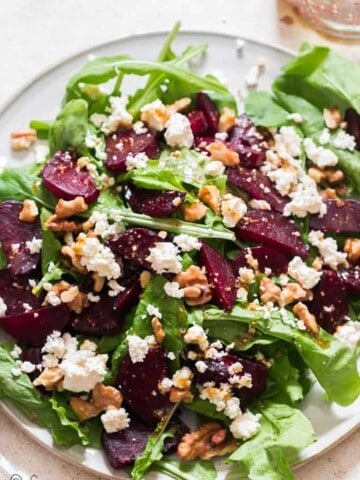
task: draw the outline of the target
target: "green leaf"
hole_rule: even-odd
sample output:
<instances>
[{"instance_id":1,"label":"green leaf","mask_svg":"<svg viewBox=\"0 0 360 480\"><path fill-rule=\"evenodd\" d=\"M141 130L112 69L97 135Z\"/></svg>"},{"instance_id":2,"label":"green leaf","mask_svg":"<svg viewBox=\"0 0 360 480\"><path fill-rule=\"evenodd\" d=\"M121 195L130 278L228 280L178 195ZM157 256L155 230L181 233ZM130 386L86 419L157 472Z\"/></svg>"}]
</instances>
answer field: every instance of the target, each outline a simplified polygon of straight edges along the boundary
<instances>
[{"instance_id":1,"label":"green leaf","mask_svg":"<svg viewBox=\"0 0 360 480\"><path fill-rule=\"evenodd\" d=\"M42 274L45 275L48 273L49 266L51 263L55 264L59 262L61 257L61 244L53 232L45 228L44 229L44 224L51 215L51 212L45 209L42 209L40 217L41 224L43 229L42 241L41 264Z\"/></svg>"},{"instance_id":2,"label":"green leaf","mask_svg":"<svg viewBox=\"0 0 360 480\"><path fill-rule=\"evenodd\" d=\"M32 120L29 125L30 127L31 128L36 130L38 139L47 140L48 138L51 125L49 122L40 121L36 120Z\"/></svg>"},{"instance_id":3,"label":"green leaf","mask_svg":"<svg viewBox=\"0 0 360 480\"><path fill-rule=\"evenodd\" d=\"M50 260L50 262L47 267L47 271L44 273L42 278L34 288L33 287L32 293L35 295L39 295L41 292L43 288L46 283L54 283L62 279L63 275L65 275L66 271L62 269L59 265L60 264L53 264Z\"/></svg>"},{"instance_id":4,"label":"green leaf","mask_svg":"<svg viewBox=\"0 0 360 480\"><path fill-rule=\"evenodd\" d=\"M222 412L218 412L215 405L206 400L204 400L199 397L195 397L193 401L185 406L190 410L197 413L202 416L213 420L214 419L220 420L222 422L226 425L229 424L229 419Z\"/></svg>"},{"instance_id":5,"label":"green leaf","mask_svg":"<svg viewBox=\"0 0 360 480\"><path fill-rule=\"evenodd\" d=\"M288 111L279 106L272 95L267 92L252 92L246 97L244 107L246 113L255 124L265 127L279 127L287 123L287 119Z\"/></svg>"},{"instance_id":6,"label":"green leaf","mask_svg":"<svg viewBox=\"0 0 360 480\"><path fill-rule=\"evenodd\" d=\"M271 355L273 362L268 374L269 378L273 380L282 394L284 394L288 402L292 404L296 404L303 399L304 395L302 386L299 380L299 370L291 365L287 350L276 348L275 355Z\"/></svg>"},{"instance_id":7,"label":"green leaf","mask_svg":"<svg viewBox=\"0 0 360 480\"><path fill-rule=\"evenodd\" d=\"M167 459L156 462L154 466L151 470L163 473L177 480L216 480L217 474L215 467L211 461L198 460L195 462L182 462L176 459Z\"/></svg>"},{"instance_id":8,"label":"green leaf","mask_svg":"<svg viewBox=\"0 0 360 480\"><path fill-rule=\"evenodd\" d=\"M7 266L7 260L3 250L0 244L0 270L5 269Z\"/></svg>"},{"instance_id":9,"label":"green leaf","mask_svg":"<svg viewBox=\"0 0 360 480\"><path fill-rule=\"evenodd\" d=\"M85 139L88 129L88 105L86 101L81 99L72 100L65 104L62 110L56 118L50 129L49 136L49 142L50 154L53 155L58 150L65 150L72 147L80 153L86 149L85 144Z\"/></svg>"}]
</instances>

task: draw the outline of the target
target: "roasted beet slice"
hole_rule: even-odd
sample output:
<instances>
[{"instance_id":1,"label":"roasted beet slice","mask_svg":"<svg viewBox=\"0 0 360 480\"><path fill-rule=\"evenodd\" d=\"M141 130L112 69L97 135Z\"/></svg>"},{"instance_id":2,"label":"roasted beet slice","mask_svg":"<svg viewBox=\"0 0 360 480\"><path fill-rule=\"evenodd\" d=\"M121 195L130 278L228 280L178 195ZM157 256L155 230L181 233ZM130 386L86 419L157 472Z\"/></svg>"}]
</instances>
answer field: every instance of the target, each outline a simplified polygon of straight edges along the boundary
<instances>
[{"instance_id":1,"label":"roasted beet slice","mask_svg":"<svg viewBox=\"0 0 360 480\"><path fill-rule=\"evenodd\" d=\"M187 115L190 122L191 129L193 133L194 136L198 136L203 135L208 131L208 124L205 117L204 113L200 110L192 110Z\"/></svg>"},{"instance_id":2,"label":"roasted beet slice","mask_svg":"<svg viewBox=\"0 0 360 480\"><path fill-rule=\"evenodd\" d=\"M45 307L23 313L8 316L0 318L0 325L5 331L11 335L18 341L31 346L41 346L45 341L47 336L55 330L62 331L70 319L70 311L65 304L59 304L61 305Z\"/></svg>"},{"instance_id":3,"label":"roasted beet slice","mask_svg":"<svg viewBox=\"0 0 360 480\"><path fill-rule=\"evenodd\" d=\"M264 175L256 169L249 169L241 166L236 168L229 168L227 171L227 181L230 186L243 190L251 199L264 200L268 202L273 210L280 212L282 213L288 199L279 194L270 180Z\"/></svg>"},{"instance_id":4,"label":"roasted beet slice","mask_svg":"<svg viewBox=\"0 0 360 480\"><path fill-rule=\"evenodd\" d=\"M287 272L288 262L288 257L274 248L263 246L265 247L260 247L246 248L240 252L231 264L235 275L238 275L239 268L244 267L250 268L250 265L247 260L248 255L258 261L259 269L260 272L264 272L267 268L271 269L272 275L279 275Z\"/></svg>"},{"instance_id":5,"label":"roasted beet slice","mask_svg":"<svg viewBox=\"0 0 360 480\"><path fill-rule=\"evenodd\" d=\"M237 388L235 385L234 390L240 398L247 402L256 397L265 389L267 372L267 368L261 363L255 360L249 359L230 353L218 359L205 359L204 362L208 368L201 374L194 365L192 369L197 380L202 384L209 382L215 382L216 386L222 383L228 383L230 377L237 375L241 378L246 374L251 375L252 379L252 388L243 387ZM243 368L241 372L237 373L230 373L228 369L236 363L240 363Z\"/></svg>"},{"instance_id":6,"label":"roasted beet slice","mask_svg":"<svg viewBox=\"0 0 360 480\"><path fill-rule=\"evenodd\" d=\"M251 168L256 168L261 166L264 162L266 157L266 153L260 147L256 145L249 147L241 144L237 145L233 142L228 142L232 147L232 149L236 151L239 155L241 165Z\"/></svg>"},{"instance_id":7,"label":"roasted beet slice","mask_svg":"<svg viewBox=\"0 0 360 480\"><path fill-rule=\"evenodd\" d=\"M325 201L327 208L327 213L321 217L313 215L310 221L310 227L315 230L321 230L326 232L343 233L360 233L360 202L355 200L347 199L349 200L342 200L330 199Z\"/></svg>"},{"instance_id":8,"label":"roasted beet slice","mask_svg":"<svg viewBox=\"0 0 360 480\"><path fill-rule=\"evenodd\" d=\"M317 321L320 326L330 333L333 333L338 325L343 324L348 313L348 303L345 284L337 272L328 270L322 272L323 273L319 282L313 290L314 297L313 301L309 304L309 309L311 313L315 315Z\"/></svg>"},{"instance_id":9,"label":"roasted beet slice","mask_svg":"<svg viewBox=\"0 0 360 480\"><path fill-rule=\"evenodd\" d=\"M82 196L87 204L92 203L98 198L100 191L97 187L95 182L89 171L85 168L79 169L77 166L77 160L74 155L67 152L58 151L53 158L45 166L42 172L42 176L45 187L53 193L57 198L61 198L67 200L71 200L78 196Z\"/></svg>"},{"instance_id":10,"label":"roasted beet slice","mask_svg":"<svg viewBox=\"0 0 360 480\"><path fill-rule=\"evenodd\" d=\"M257 146L262 149L263 142L271 139L270 131L262 127L256 127L246 114L241 114L237 119L236 124L229 132L229 136L228 140L232 143L235 149L240 145L248 146L250 147Z\"/></svg>"},{"instance_id":11,"label":"roasted beet slice","mask_svg":"<svg viewBox=\"0 0 360 480\"><path fill-rule=\"evenodd\" d=\"M177 191L164 191L144 189L131 186L128 190L126 197L133 211L155 217L168 217L174 214L180 207L184 201L185 197L185 193Z\"/></svg>"},{"instance_id":12,"label":"roasted beet slice","mask_svg":"<svg viewBox=\"0 0 360 480\"><path fill-rule=\"evenodd\" d=\"M0 204L0 223L2 226L0 229L0 241L8 263L8 267L12 275L17 276L23 276L33 274L40 260L40 253L31 254L29 249L25 243L34 239L42 239L42 233L38 219L33 223L27 223L19 220L19 215L23 206L21 202L11 201L6 201Z\"/></svg>"},{"instance_id":13,"label":"roasted beet slice","mask_svg":"<svg viewBox=\"0 0 360 480\"><path fill-rule=\"evenodd\" d=\"M158 158L160 151L158 143L155 134L151 131L137 135L133 130L119 130L106 138L106 155L107 153L106 165L109 170L116 172L126 172L126 160L129 155L135 156L140 153L145 153L149 158L154 159Z\"/></svg>"},{"instance_id":14,"label":"roasted beet slice","mask_svg":"<svg viewBox=\"0 0 360 480\"><path fill-rule=\"evenodd\" d=\"M214 135L218 130L220 115L218 110L215 104L206 93L202 92L198 92L196 99L196 103L197 109L202 111L205 117L210 135Z\"/></svg>"},{"instance_id":15,"label":"roasted beet slice","mask_svg":"<svg viewBox=\"0 0 360 480\"><path fill-rule=\"evenodd\" d=\"M150 253L149 249L153 247L156 242L165 241L160 238L158 232L153 231L145 228L133 228L128 230L123 234L115 236L106 243L109 248L115 253L123 256L128 259L133 261L137 264L148 268L149 264L146 260Z\"/></svg>"},{"instance_id":16,"label":"roasted beet slice","mask_svg":"<svg viewBox=\"0 0 360 480\"><path fill-rule=\"evenodd\" d=\"M291 255L298 255L304 258L308 256L308 248L301 239L300 232L295 222L283 216L278 212L257 210L253 210L248 212L235 227L235 235L241 240L245 240L253 242L259 242L267 246L273 247Z\"/></svg>"},{"instance_id":17,"label":"roasted beet slice","mask_svg":"<svg viewBox=\"0 0 360 480\"><path fill-rule=\"evenodd\" d=\"M114 303L114 309L120 313L124 313L131 307L136 304L142 291L139 280L134 278L125 288L125 290L119 293L116 297Z\"/></svg>"},{"instance_id":18,"label":"roasted beet slice","mask_svg":"<svg viewBox=\"0 0 360 480\"><path fill-rule=\"evenodd\" d=\"M354 109L350 108L346 110L345 115L345 120L347 125L346 130L350 135L354 136L356 141L357 149L360 150L360 116Z\"/></svg>"},{"instance_id":19,"label":"roasted beet slice","mask_svg":"<svg viewBox=\"0 0 360 480\"><path fill-rule=\"evenodd\" d=\"M161 348L151 348L142 362L133 363L129 355L125 356L120 366L118 378L121 391L128 406L146 423L152 425L158 421L163 413L167 411L171 405L167 397L160 392L158 386L159 382L167 376L167 361L165 353Z\"/></svg>"},{"instance_id":20,"label":"roasted beet slice","mask_svg":"<svg viewBox=\"0 0 360 480\"><path fill-rule=\"evenodd\" d=\"M37 297L32 294L32 289L29 284L28 278L21 277L14 279L9 272L9 270L0 270L0 295L7 307L6 315L16 315L24 312L29 309L38 309L41 305L41 298Z\"/></svg>"},{"instance_id":21,"label":"roasted beet slice","mask_svg":"<svg viewBox=\"0 0 360 480\"><path fill-rule=\"evenodd\" d=\"M203 266L205 266L207 275L214 292L214 299L219 306L226 311L231 310L235 303L236 299L236 279L229 263L226 259L223 258L221 254L205 243L202 243L202 246L200 250L200 261Z\"/></svg>"},{"instance_id":22,"label":"roasted beet slice","mask_svg":"<svg viewBox=\"0 0 360 480\"><path fill-rule=\"evenodd\" d=\"M346 289L348 293L356 294L360 294L360 266L356 266L352 268L341 272L340 271L340 275L345 285Z\"/></svg>"}]
</instances>

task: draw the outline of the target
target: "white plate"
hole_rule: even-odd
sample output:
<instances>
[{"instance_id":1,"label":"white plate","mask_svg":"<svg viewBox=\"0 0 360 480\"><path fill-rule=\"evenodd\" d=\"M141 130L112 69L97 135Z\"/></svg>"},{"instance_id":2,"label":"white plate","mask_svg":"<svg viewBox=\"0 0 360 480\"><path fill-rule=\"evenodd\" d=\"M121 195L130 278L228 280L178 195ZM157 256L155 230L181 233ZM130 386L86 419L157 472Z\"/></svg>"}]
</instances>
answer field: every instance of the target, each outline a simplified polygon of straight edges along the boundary
<instances>
[{"instance_id":1,"label":"white plate","mask_svg":"<svg viewBox=\"0 0 360 480\"><path fill-rule=\"evenodd\" d=\"M134 36L103 45L78 55L42 74L7 104L0 115L0 155L11 159L12 165L19 165L23 160L22 155L13 155L9 146L9 132L26 127L30 119L51 120L58 113L66 82L87 60L88 54L102 55L127 54L139 59L153 60L156 56L165 37L164 33L150 33L150 34ZM290 60L291 52L250 40L247 40L242 54L236 51L235 36L209 33L181 32L175 42L175 50L180 50L191 44L207 43L209 52L193 68L200 73L213 73L227 79L231 91L236 92L244 89L244 77L260 55L266 59L265 72L260 76L259 88L268 89L274 77L279 74L282 65ZM318 385L314 386L301 407L313 424L318 437L317 443L303 450L300 455L299 464L312 459L340 441L360 425L360 399L350 407L344 408L329 403L325 400L324 393ZM111 469L100 451L89 448L85 449L77 446L68 450L54 445L50 433L46 430L38 427L29 421L8 403L3 402L5 412L36 441L68 461L107 478L124 478L124 474ZM166 478L158 474L155 478ZM133 83L130 92L137 85ZM219 467L223 472L225 467Z\"/></svg>"}]
</instances>

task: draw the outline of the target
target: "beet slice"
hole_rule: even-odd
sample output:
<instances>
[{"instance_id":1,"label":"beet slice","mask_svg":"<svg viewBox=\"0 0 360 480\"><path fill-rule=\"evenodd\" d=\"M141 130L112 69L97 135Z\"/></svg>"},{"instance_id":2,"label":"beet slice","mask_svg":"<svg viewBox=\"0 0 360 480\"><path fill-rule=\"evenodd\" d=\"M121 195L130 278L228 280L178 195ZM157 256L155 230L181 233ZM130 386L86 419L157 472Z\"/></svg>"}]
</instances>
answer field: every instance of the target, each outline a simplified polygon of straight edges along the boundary
<instances>
[{"instance_id":1,"label":"beet slice","mask_svg":"<svg viewBox=\"0 0 360 480\"><path fill-rule=\"evenodd\" d=\"M129 355L125 356L120 366L118 378L121 391L128 406L146 423L152 425L156 424L164 413L170 408L171 404L166 396L159 391L158 385L161 380L167 376L167 358L165 352L160 348L151 348L142 362L133 363Z\"/></svg>"},{"instance_id":2,"label":"beet slice","mask_svg":"<svg viewBox=\"0 0 360 480\"><path fill-rule=\"evenodd\" d=\"M153 247L156 242L160 242L165 240L160 238L158 232L153 231L145 228L133 228L128 230L123 234L114 236L114 237L106 242L106 244L115 254L119 254L143 267L149 268L150 264L146 260L150 253L149 249Z\"/></svg>"},{"instance_id":3,"label":"beet slice","mask_svg":"<svg viewBox=\"0 0 360 480\"><path fill-rule=\"evenodd\" d=\"M77 160L74 155L67 152L58 151L54 156L45 166L42 172L42 177L45 187L58 198L67 200L71 200L79 196L83 197L86 203L92 203L98 198L100 191L97 187L95 182L89 171L85 168L81 169L77 168Z\"/></svg>"},{"instance_id":4,"label":"beet slice","mask_svg":"<svg viewBox=\"0 0 360 480\"><path fill-rule=\"evenodd\" d=\"M263 246L265 247L259 247L247 248L241 251L237 256L231 263L235 275L238 275L239 268L244 267L250 268L246 257L250 254L254 259L258 261L259 267L259 272L264 272L266 268L270 268L273 275L279 275L287 272L288 264L288 257L274 248Z\"/></svg>"},{"instance_id":5,"label":"beet slice","mask_svg":"<svg viewBox=\"0 0 360 480\"><path fill-rule=\"evenodd\" d=\"M138 302L140 295L142 291L139 280L138 279L134 279L126 286L124 291L119 293L115 298L114 303L114 308L117 312L121 313L125 313L127 311Z\"/></svg>"},{"instance_id":6,"label":"beet slice","mask_svg":"<svg viewBox=\"0 0 360 480\"><path fill-rule=\"evenodd\" d=\"M196 97L196 106L198 110L201 110L205 117L210 135L214 135L218 130L220 115L218 110L215 104L205 92L199 92Z\"/></svg>"},{"instance_id":7,"label":"beet slice","mask_svg":"<svg viewBox=\"0 0 360 480\"><path fill-rule=\"evenodd\" d=\"M187 114L190 124L193 135L196 136L204 135L208 130L208 124L205 117L204 113L200 110L192 110Z\"/></svg>"},{"instance_id":8,"label":"beet slice","mask_svg":"<svg viewBox=\"0 0 360 480\"><path fill-rule=\"evenodd\" d=\"M268 202L273 210L280 212L282 212L288 200L288 198L282 196L278 193L270 180L258 170L241 167L235 168L229 168L227 171L227 181L230 186L243 190L251 199L264 200Z\"/></svg>"},{"instance_id":9,"label":"beet slice","mask_svg":"<svg viewBox=\"0 0 360 480\"><path fill-rule=\"evenodd\" d=\"M47 336L55 330L62 331L70 319L70 311L64 303L59 305L40 308L39 309L0 318L0 325L6 332L14 337L18 341L31 346L40 346L44 344Z\"/></svg>"},{"instance_id":10,"label":"beet slice","mask_svg":"<svg viewBox=\"0 0 360 480\"><path fill-rule=\"evenodd\" d=\"M341 272L340 271L340 275L345 285L346 289L347 292L351 294L360 294L360 266L356 266L352 268Z\"/></svg>"},{"instance_id":11,"label":"beet slice","mask_svg":"<svg viewBox=\"0 0 360 480\"><path fill-rule=\"evenodd\" d=\"M207 367L203 373L200 373L195 366L191 367L196 379L202 384L209 382L215 382L216 386L222 383L228 383L229 380L234 374L229 373L229 368L236 363L242 364L243 370L237 374L240 378L246 374L252 375L252 388L243 387L241 388L234 387L234 391L239 398L247 403L248 402L261 394L264 390L266 385L267 367L258 361L249 359L230 353L218 359L205 359L203 360Z\"/></svg>"},{"instance_id":12,"label":"beet slice","mask_svg":"<svg viewBox=\"0 0 360 480\"><path fill-rule=\"evenodd\" d=\"M236 149L239 145L250 146L250 147L257 146L266 149L262 145L264 141L269 141L272 137L270 132L266 128L260 127L256 127L249 117L245 114L241 114L237 119L236 124L229 132L229 140L233 145Z\"/></svg>"},{"instance_id":13,"label":"beet slice","mask_svg":"<svg viewBox=\"0 0 360 480\"><path fill-rule=\"evenodd\" d=\"M294 221L282 216L280 213L271 211L254 210L248 212L235 227L235 235L241 240L245 240L253 242L259 242L267 246L273 247L289 254L298 255L304 258L308 257L308 247L301 239L299 228Z\"/></svg>"},{"instance_id":14,"label":"beet slice","mask_svg":"<svg viewBox=\"0 0 360 480\"><path fill-rule=\"evenodd\" d=\"M309 303L309 309L312 314L315 315L317 321L320 326L330 333L335 331L337 326L345 322L345 318L348 313L348 303L345 285L338 273L334 271L326 270L325 269L319 282L313 290L314 297L313 301Z\"/></svg>"},{"instance_id":15,"label":"beet slice","mask_svg":"<svg viewBox=\"0 0 360 480\"><path fill-rule=\"evenodd\" d=\"M202 243L202 246L200 250L200 261L203 266L205 266L210 283L214 293L214 299L221 308L227 311L231 310L235 303L236 299L236 279L229 263L226 259L223 258L221 254L205 243Z\"/></svg>"},{"instance_id":16,"label":"beet slice","mask_svg":"<svg viewBox=\"0 0 360 480\"><path fill-rule=\"evenodd\" d=\"M144 189L131 186L128 190L126 197L133 211L155 217L169 217L179 210L185 199L185 193L177 191L164 191Z\"/></svg>"},{"instance_id":17,"label":"beet slice","mask_svg":"<svg viewBox=\"0 0 360 480\"><path fill-rule=\"evenodd\" d=\"M314 215L311 217L310 224L311 229L337 233L360 233L360 201L349 199L347 200L331 199L325 201L327 208L327 213L321 217Z\"/></svg>"},{"instance_id":18,"label":"beet slice","mask_svg":"<svg viewBox=\"0 0 360 480\"><path fill-rule=\"evenodd\" d=\"M8 263L8 267L12 275L17 276L23 276L31 274L37 268L40 258L40 253L31 254L25 243L35 238L40 239L43 237L38 218L34 223L27 223L19 220L19 215L23 207L22 202L10 201L6 201L0 204L0 224L3 226L0 229L0 241Z\"/></svg>"},{"instance_id":19,"label":"beet slice","mask_svg":"<svg viewBox=\"0 0 360 480\"><path fill-rule=\"evenodd\" d=\"M38 309L41 305L41 299L32 294L32 289L28 282L28 278L22 277L14 279L8 270L0 270L0 296L7 306L6 315L15 315L23 313L28 309Z\"/></svg>"},{"instance_id":20,"label":"beet slice","mask_svg":"<svg viewBox=\"0 0 360 480\"><path fill-rule=\"evenodd\" d=\"M347 133L355 137L357 149L360 150L360 116L354 109L350 108L345 111L345 120L347 124L346 129Z\"/></svg>"},{"instance_id":21,"label":"beet slice","mask_svg":"<svg viewBox=\"0 0 360 480\"><path fill-rule=\"evenodd\" d=\"M106 165L109 170L116 172L126 172L126 160L129 154L130 155L134 156L140 153L145 153L149 158L154 159L158 158L160 153L160 149L154 132L150 131L146 133L138 134L131 130L119 130L106 138L106 155L107 153Z\"/></svg>"}]
</instances>

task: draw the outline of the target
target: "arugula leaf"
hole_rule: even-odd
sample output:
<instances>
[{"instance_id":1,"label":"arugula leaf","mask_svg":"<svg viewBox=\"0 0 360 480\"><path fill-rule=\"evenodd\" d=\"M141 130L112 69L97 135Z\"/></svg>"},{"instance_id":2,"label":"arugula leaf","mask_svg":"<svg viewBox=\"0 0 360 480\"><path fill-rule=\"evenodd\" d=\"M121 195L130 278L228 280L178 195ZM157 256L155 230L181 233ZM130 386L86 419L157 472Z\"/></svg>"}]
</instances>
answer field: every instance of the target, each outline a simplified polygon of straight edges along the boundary
<instances>
[{"instance_id":1,"label":"arugula leaf","mask_svg":"<svg viewBox=\"0 0 360 480\"><path fill-rule=\"evenodd\" d=\"M279 127L287 123L288 111L278 105L273 96L267 92L259 91L257 92L251 92L246 98L244 104L245 112L255 124L265 127Z\"/></svg>"},{"instance_id":2,"label":"arugula leaf","mask_svg":"<svg viewBox=\"0 0 360 480\"><path fill-rule=\"evenodd\" d=\"M225 424L225 425L229 424L229 418L225 416L225 414L216 410L216 406L208 401L209 400L204 400L197 396L192 402L187 404L186 407L190 410L210 419L215 419L219 420Z\"/></svg>"},{"instance_id":3,"label":"arugula leaf","mask_svg":"<svg viewBox=\"0 0 360 480\"><path fill-rule=\"evenodd\" d=\"M70 419L67 411L64 405L61 404L62 397L54 395L49 400L50 403L53 409L57 414L61 424L63 426L73 430L79 437L79 439L82 445L89 445L89 440L87 437L79 427L79 422Z\"/></svg>"},{"instance_id":4,"label":"arugula leaf","mask_svg":"<svg viewBox=\"0 0 360 480\"><path fill-rule=\"evenodd\" d=\"M60 264L53 264L52 265L51 260L47 267L47 270L43 273L43 277L33 289L32 292L33 294L38 296L41 292L43 288L46 283L52 283L61 280L63 276L66 272L58 265Z\"/></svg>"},{"instance_id":5,"label":"arugula leaf","mask_svg":"<svg viewBox=\"0 0 360 480\"><path fill-rule=\"evenodd\" d=\"M81 153L82 151L86 150L85 143L85 139L88 129L88 105L86 101L82 99L78 99L67 102L51 126L49 134L49 144L50 154L53 155L58 150L65 150L72 147Z\"/></svg>"},{"instance_id":6,"label":"arugula leaf","mask_svg":"<svg viewBox=\"0 0 360 480\"><path fill-rule=\"evenodd\" d=\"M185 463L175 459L166 459L166 461L162 460L155 463L151 471L155 471L166 474L176 480L192 480L196 479L203 480L216 480L217 474L215 467L211 461L198 460L195 462L187 462Z\"/></svg>"},{"instance_id":7,"label":"arugula leaf","mask_svg":"<svg viewBox=\"0 0 360 480\"><path fill-rule=\"evenodd\" d=\"M296 404L304 398L303 387L299 380L299 370L291 364L287 350L277 348L274 349L275 355L270 355L274 360L268 374L269 378L274 381L281 393L285 395L287 403Z\"/></svg>"},{"instance_id":8,"label":"arugula leaf","mask_svg":"<svg viewBox=\"0 0 360 480\"><path fill-rule=\"evenodd\" d=\"M41 121L37 120L32 120L29 125L30 127L31 128L36 130L38 139L47 140L49 135L50 127L51 129L51 124L48 122Z\"/></svg>"},{"instance_id":9,"label":"arugula leaf","mask_svg":"<svg viewBox=\"0 0 360 480\"><path fill-rule=\"evenodd\" d=\"M266 400L259 404L255 411L261 414L260 423L261 427L256 435L243 443L229 458L225 463L239 462L241 471L246 474L250 480L285 480L296 479L291 472L288 462L296 461L298 450L307 446L315 441L315 435L311 423L300 410L285 404L275 403Z\"/></svg>"}]
</instances>

